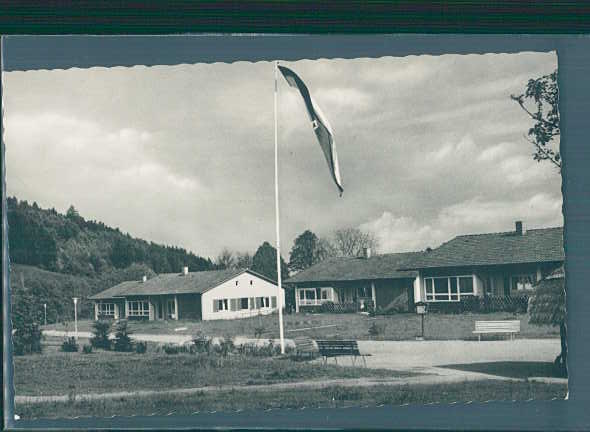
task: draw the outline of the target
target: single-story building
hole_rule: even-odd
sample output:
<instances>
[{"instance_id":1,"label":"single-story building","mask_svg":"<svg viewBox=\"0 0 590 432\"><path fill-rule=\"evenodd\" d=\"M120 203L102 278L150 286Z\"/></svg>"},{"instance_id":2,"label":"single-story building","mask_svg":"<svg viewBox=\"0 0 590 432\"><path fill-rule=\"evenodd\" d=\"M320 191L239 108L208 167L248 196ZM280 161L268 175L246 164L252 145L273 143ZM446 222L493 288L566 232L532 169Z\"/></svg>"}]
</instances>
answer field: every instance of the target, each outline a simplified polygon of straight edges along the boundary
<instances>
[{"instance_id":1,"label":"single-story building","mask_svg":"<svg viewBox=\"0 0 590 432\"><path fill-rule=\"evenodd\" d=\"M233 269L210 271L188 272L188 268L184 267L182 273L161 274L148 280L145 276L140 281L126 281L90 297L94 301L95 321L99 318L161 320L174 320L185 319L206 320L243 318L263 314L268 314L278 310L279 305L285 305L284 289L280 294L280 304L277 284L269 278L247 269Z\"/></svg>"},{"instance_id":2,"label":"single-story building","mask_svg":"<svg viewBox=\"0 0 590 432\"><path fill-rule=\"evenodd\" d=\"M328 259L299 272L284 282L294 287L296 311L305 310L317 310L319 306L329 303L341 310L364 310L372 307L385 310L392 308L403 309L413 308L414 300L414 282L418 273L414 270L398 270L405 265L409 265L421 252L397 253L371 256L370 249L367 249L362 257L340 257Z\"/></svg>"},{"instance_id":3,"label":"single-story building","mask_svg":"<svg viewBox=\"0 0 590 432\"><path fill-rule=\"evenodd\" d=\"M401 270L412 270L417 272L414 296L415 301L436 302L456 302L467 296L515 297L525 294L534 288L535 284L564 263L563 234L563 227L535 229L527 230L522 222L517 221L515 231L458 236L436 248L420 255L401 266Z\"/></svg>"}]
</instances>

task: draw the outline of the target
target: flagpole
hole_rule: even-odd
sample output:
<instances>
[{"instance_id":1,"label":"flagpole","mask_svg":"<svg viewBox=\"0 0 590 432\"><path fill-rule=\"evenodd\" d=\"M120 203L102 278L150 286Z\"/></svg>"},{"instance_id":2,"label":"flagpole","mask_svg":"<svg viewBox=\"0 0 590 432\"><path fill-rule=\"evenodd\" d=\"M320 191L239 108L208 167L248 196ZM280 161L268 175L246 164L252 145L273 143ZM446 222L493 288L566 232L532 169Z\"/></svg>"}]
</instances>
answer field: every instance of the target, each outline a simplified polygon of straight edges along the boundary
<instances>
[{"instance_id":1,"label":"flagpole","mask_svg":"<svg viewBox=\"0 0 590 432\"><path fill-rule=\"evenodd\" d=\"M278 120L277 109L278 87L278 61L274 61L274 78L275 82L274 93L274 130L275 152L274 166L275 168L275 205L276 227L277 276L279 293L277 301L279 318L280 346L281 348L281 354L285 354L284 332L283 323L283 300L282 291L281 268L280 241L279 214L279 199L278 176Z\"/></svg>"}]
</instances>

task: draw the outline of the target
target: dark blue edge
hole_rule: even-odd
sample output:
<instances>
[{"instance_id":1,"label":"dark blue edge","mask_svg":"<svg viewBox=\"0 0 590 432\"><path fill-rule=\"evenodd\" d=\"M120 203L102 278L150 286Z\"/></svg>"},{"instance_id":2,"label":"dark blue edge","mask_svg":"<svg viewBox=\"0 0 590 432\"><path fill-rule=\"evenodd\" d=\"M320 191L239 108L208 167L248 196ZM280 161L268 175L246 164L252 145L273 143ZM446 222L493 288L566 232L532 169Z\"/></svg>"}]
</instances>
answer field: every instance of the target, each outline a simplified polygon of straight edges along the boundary
<instances>
[{"instance_id":1,"label":"dark blue edge","mask_svg":"<svg viewBox=\"0 0 590 432\"><path fill-rule=\"evenodd\" d=\"M8 277L8 259L3 259L4 400L5 426L12 429L133 428L207 428L222 427L245 428L363 428L414 429L419 428L553 430L590 429L590 418L587 407L590 403L588 361L590 350L588 341L590 294L585 286L590 278L590 232L586 229L590 216L590 191L589 185L590 147L586 146L590 105L590 85L585 84L590 71L590 49L587 36L508 36L434 35L334 36L216 36L121 37L68 37L10 36L2 40L2 65L5 71L18 70L102 66L122 66L212 62L284 60L394 56L534 51L558 51L561 124L561 150L564 163L562 188L564 199L565 238L570 385L568 401L534 401L442 404L421 406L288 410L206 413L190 416L91 418L48 420L21 420L14 423L12 415L12 372L10 335ZM4 145L2 141L2 175L3 257L7 257Z\"/></svg>"}]
</instances>

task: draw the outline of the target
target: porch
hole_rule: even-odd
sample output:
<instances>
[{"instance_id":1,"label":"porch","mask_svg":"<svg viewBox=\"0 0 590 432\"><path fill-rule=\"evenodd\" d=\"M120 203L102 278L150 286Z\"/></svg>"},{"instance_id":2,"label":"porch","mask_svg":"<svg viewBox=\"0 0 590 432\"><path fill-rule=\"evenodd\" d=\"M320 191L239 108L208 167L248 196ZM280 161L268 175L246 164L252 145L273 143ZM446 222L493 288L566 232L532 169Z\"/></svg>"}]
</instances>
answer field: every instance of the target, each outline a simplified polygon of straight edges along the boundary
<instances>
[{"instance_id":1,"label":"porch","mask_svg":"<svg viewBox=\"0 0 590 432\"><path fill-rule=\"evenodd\" d=\"M328 312L347 312L373 310L376 303L375 285L370 282L365 284L359 284L343 286L295 287L296 312L303 310L307 311Z\"/></svg>"}]
</instances>

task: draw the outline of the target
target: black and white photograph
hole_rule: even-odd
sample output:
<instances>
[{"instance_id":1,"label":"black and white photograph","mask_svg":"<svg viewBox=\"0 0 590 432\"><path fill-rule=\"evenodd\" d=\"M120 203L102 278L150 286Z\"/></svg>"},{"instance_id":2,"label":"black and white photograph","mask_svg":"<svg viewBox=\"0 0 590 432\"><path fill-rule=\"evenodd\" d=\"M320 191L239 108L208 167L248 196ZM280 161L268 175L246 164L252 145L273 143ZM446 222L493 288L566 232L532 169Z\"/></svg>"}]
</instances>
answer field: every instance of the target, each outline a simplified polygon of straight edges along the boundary
<instances>
[{"instance_id":1,"label":"black and white photograph","mask_svg":"<svg viewBox=\"0 0 590 432\"><path fill-rule=\"evenodd\" d=\"M491 401L564 400L568 391L564 234L557 52L458 54L199 63L2 71L4 136L6 173L6 209L9 257L15 414L21 419L165 415L252 410L448 404Z\"/></svg>"}]
</instances>

